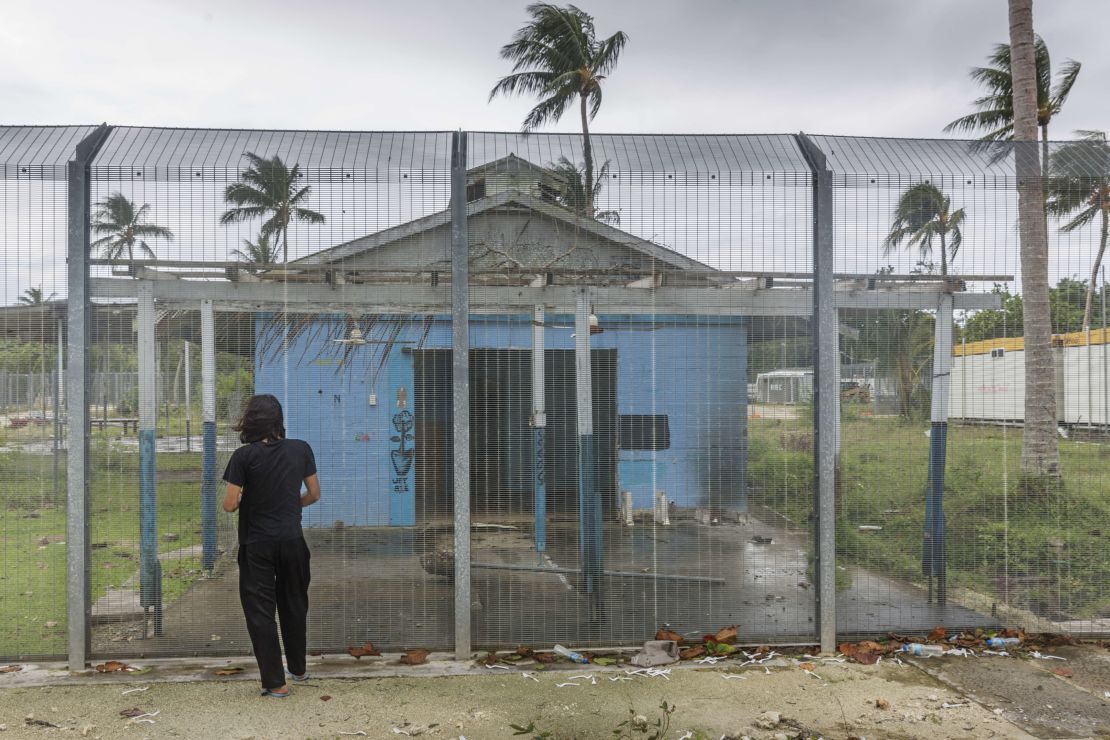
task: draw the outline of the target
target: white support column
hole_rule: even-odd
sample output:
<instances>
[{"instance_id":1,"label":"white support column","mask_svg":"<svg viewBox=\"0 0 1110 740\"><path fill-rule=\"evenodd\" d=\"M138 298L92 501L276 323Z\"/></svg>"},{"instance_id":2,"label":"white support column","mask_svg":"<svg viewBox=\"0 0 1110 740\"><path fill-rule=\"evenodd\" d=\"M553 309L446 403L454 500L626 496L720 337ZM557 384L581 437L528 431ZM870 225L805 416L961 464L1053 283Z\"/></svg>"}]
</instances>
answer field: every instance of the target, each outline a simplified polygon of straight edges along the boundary
<instances>
[{"instance_id":1,"label":"white support column","mask_svg":"<svg viewBox=\"0 0 1110 740\"><path fill-rule=\"evenodd\" d=\"M546 549L546 490L545 451L546 429L545 392L545 334L544 330L545 310L542 305L536 305L533 312L532 343L532 406L531 425L533 429L533 476L534 498L534 540L537 553L542 555Z\"/></svg>"}]
</instances>

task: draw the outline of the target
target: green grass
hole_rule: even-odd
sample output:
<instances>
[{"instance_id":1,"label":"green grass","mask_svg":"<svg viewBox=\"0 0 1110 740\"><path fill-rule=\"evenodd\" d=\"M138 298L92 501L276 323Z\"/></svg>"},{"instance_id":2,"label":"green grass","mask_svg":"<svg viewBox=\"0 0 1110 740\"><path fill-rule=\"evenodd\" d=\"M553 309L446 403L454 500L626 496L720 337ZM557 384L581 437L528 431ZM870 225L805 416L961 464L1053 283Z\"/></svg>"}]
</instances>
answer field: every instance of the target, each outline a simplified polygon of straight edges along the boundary
<instances>
[{"instance_id":1,"label":"green grass","mask_svg":"<svg viewBox=\"0 0 1110 740\"><path fill-rule=\"evenodd\" d=\"M65 591L66 557L64 499L65 493L64 458L60 467L59 496L54 493L52 456L5 452L0 457L0 655L20 656L53 655L65 653L66 608ZM113 441L120 435L96 433L90 452L90 544L90 588L93 601L105 594L109 585L119 587L138 571L139 551L138 449ZM200 544L199 486L201 463L200 453L158 454L157 510L160 553ZM174 602L200 575L199 558L164 561L164 602ZM160 537L168 532L178 535L172 543ZM10 430L5 430L8 444L13 441Z\"/></svg>"},{"instance_id":2,"label":"green grass","mask_svg":"<svg viewBox=\"0 0 1110 740\"><path fill-rule=\"evenodd\" d=\"M949 430L945 490L949 585L965 586L1055 618L1110 616L1110 550L1103 544L1110 528L1110 443L1061 440L1062 484L1049 490L1025 484L1020 473L1021 430L990 427L954 426ZM910 581L919 581L928 450L927 423L890 418L862 418L849 410L844 413L837 508L837 547L840 563L853 563ZM784 514L800 526L812 526L812 453L796 442L805 435L802 421L753 420L750 426L750 479L755 503ZM860 531L859 525L882 526L879 532Z\"/></svg>"}]
</instances>

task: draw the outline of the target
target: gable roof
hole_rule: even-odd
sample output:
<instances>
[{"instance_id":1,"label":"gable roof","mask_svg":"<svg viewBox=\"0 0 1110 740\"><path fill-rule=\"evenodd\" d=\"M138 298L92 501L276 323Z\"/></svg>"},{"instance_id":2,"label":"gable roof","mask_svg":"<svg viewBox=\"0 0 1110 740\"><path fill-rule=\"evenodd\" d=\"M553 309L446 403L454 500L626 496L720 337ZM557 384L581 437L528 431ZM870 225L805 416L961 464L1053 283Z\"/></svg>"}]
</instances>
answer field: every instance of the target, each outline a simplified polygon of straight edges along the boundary
<instances>
[{"instance_id":1,"label":"gable roof","mask_svg":"<svg viewBox=\"0 0 1110 740\"><path fill-rule=\"evenodd\" d=\"M510 206L523 207L618 245L635 251L676 270L715 271L712 267L667 248L594 219L578 215L565 208L527 193L514 190L507 190L467 203L467 213L469 217ZM451 214L449 209L328 248L291 262L290 269L299 266L327 266L378 249L402 239L450 224Z\"/></svg>"}]
</instances>

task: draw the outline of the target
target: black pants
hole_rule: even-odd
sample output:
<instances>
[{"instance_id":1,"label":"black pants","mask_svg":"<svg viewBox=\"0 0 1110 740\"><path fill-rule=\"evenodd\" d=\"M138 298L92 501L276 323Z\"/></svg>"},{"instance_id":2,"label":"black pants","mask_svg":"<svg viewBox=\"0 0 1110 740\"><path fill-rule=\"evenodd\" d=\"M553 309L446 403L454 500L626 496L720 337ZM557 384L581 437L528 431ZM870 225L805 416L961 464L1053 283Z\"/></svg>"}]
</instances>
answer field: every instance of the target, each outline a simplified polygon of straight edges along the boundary
<instances>
[{"instance_id":1,"label":"black pants","mask_svg":"<svg viewBox=\"0 0 1110 740\"><path fill-rule=\"evenodd\" d=\"M301 537L296 539L240 545L238 555L240 573L239 592L253 648L260 671L262 687L275 690L286 683L279 644L275 608L280 618L280 629L289 671L300 676L306 672L306 621L308 609L308 591L310 580L310 554L305 540Z\"/></svg>"}]
</instances>

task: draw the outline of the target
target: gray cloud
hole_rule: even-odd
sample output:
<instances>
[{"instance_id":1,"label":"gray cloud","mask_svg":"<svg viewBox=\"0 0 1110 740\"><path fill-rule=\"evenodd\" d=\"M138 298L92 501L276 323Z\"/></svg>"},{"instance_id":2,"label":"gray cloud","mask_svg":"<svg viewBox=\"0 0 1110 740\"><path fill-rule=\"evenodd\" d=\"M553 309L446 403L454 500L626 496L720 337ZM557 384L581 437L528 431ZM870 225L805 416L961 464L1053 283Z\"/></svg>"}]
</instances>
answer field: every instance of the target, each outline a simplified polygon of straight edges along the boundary
<instances>
[{"instance_id":1,"label":"gray cloud","mask_svg":"<svg viewBox=\"0 0 1110 740\"><path fill-rule=\"evenodd\" d=\"M501 0L467 4L443 0L397 3L190 0L158 3L117 0L106 5L66 1L45 5L29 0L9 0L0 32L0 99L4 99L7 122L110 122L156 125L370 129L515 129L528 107L528 100L485 100L493 81L508 70L496 53L524 18L524 1ZM840 2L707 0L699 3L608 0L587 4L603 33L622 28L632 37L621 65L606 86L606 104L595 126L604 131L709 132L806 131L896 136L939 136L943 124L967 111L977 91L966 76L1007 33L1005 2L844 0ZM1054 131L1062 137L1072 129L1110 126L1110 102L1102 91L1110 74L1100 0L1056 0L1035 6L1037 25L1057 57L1083 60L1086 69ZM570 119L558 128L574 130Z\"/></svg>"}]
</instances>

